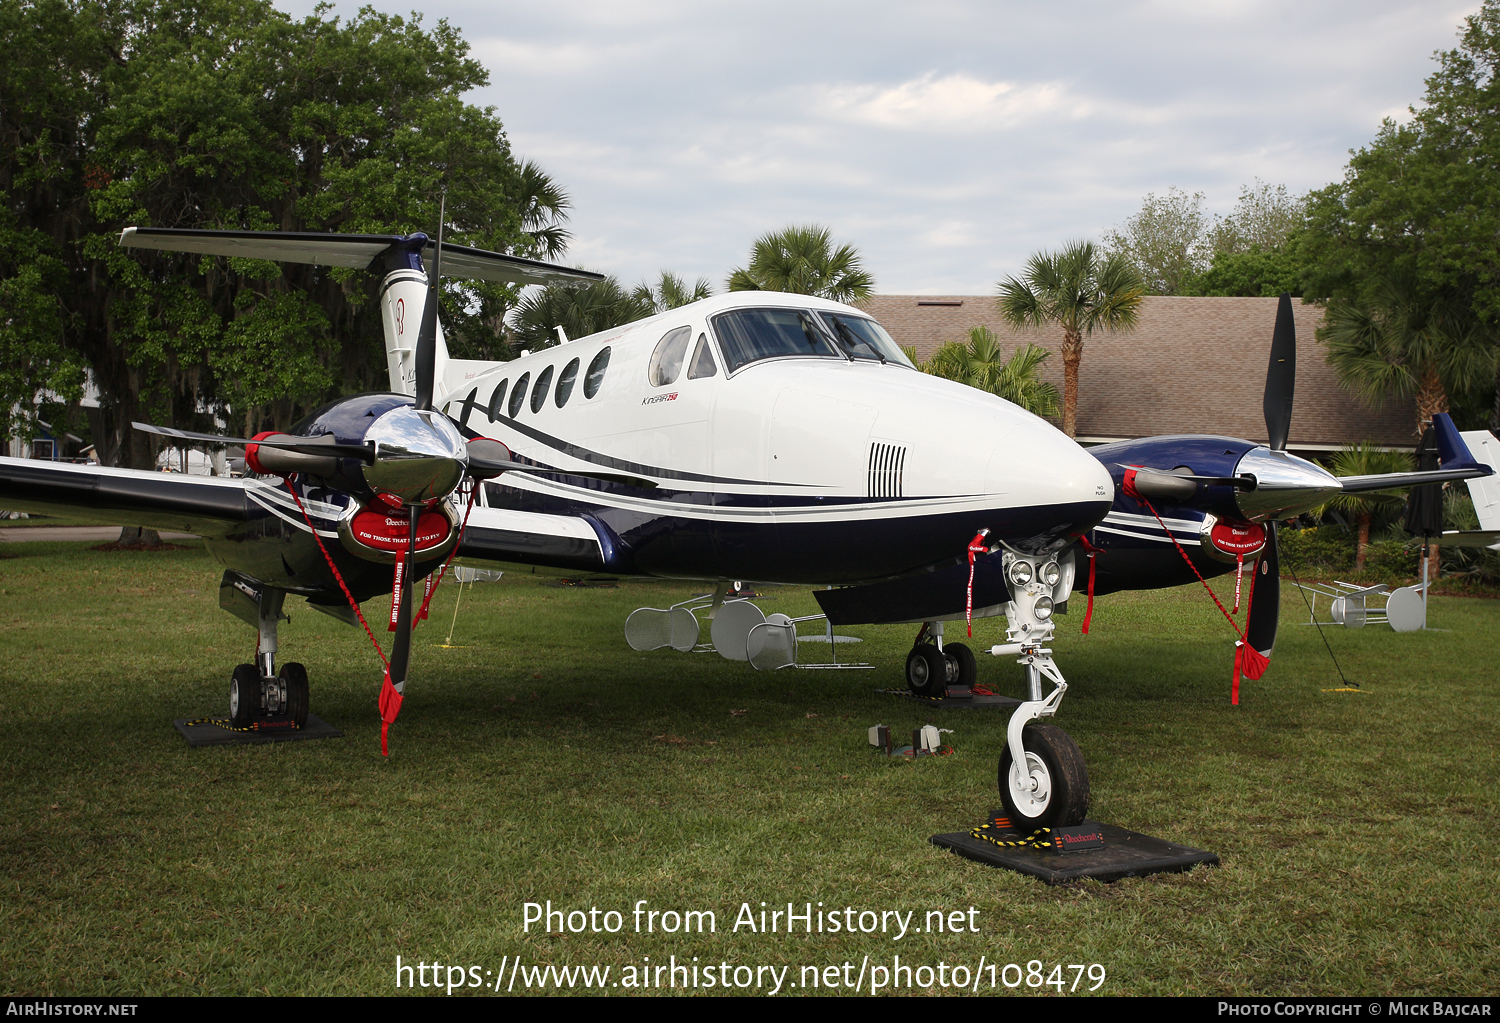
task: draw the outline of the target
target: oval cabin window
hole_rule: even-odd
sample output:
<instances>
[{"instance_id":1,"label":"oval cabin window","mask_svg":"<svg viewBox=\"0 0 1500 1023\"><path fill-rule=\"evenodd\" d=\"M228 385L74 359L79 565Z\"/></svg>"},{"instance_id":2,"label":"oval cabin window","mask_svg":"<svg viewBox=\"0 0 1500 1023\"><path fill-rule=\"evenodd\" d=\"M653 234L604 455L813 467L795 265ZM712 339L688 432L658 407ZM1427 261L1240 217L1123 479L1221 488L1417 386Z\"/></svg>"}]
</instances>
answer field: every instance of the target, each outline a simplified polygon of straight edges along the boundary
<instances>
[{"instance_id":1,"label":"oval cabin window","mask_svg":"<svg viewBox=\"0 0 1500 1023\"><path fill-rule=\"evenodd\" d=\"M508 407L508 411L511 418L515 418L519 413L526 399L530 376L529 372L522 375L517 381L511 395Z\"/></svg>"},{"instance_id":2,"label":"oval cabin window","mask_svg":"<svg viewBox=\"0 0 1500 1023\"><path fill-rule=\"evenodd\" d=\"M559 377L554 397L555 403L558 408L562 408L569 399L575 384L581 360L575 358L567 364Z\"/></svg>"},{"instance_id":3,"label":"oval cabin window","mask_svg":"<svg viewBox=\"0 0 1500 1023\"><path fill-rule=\"evenodd\" d=\"M533 413L538 413L545 403L554 373L554 368L549 366L539 374L531 393L530 406Z\"/></svg>"},{"instance_id":4,"label":"oval cabin window","mask_svg":"<svg viewBox=\"0 0 1500 1023\"><path fill-rule=\"evenodd\" d=\"M586 399L591 399L596 396L601 386L609 363L611 349L605 346L592 360L585 377L584 386L584 394Z\"/></svg>"}]
</instances>

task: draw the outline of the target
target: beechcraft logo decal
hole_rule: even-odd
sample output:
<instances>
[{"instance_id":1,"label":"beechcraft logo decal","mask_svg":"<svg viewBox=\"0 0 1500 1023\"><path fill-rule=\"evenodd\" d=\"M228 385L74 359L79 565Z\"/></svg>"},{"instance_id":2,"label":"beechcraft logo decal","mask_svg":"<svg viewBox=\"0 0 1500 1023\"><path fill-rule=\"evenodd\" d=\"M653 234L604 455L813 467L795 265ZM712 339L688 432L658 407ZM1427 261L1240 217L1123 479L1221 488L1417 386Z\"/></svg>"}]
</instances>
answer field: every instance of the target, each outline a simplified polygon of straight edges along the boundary
<instances>
[{"instance_id":1,"label":"beechcraft logo decal","mask_svg":"<svg viewBox=\"0 0 1500 1023\"><path fill-rule=\"evenodd\" d=\"M666 393L647 397L643 400L642 404L647 405L660 402L677 400L678 392Z\"/></svg>"}]
</instances>

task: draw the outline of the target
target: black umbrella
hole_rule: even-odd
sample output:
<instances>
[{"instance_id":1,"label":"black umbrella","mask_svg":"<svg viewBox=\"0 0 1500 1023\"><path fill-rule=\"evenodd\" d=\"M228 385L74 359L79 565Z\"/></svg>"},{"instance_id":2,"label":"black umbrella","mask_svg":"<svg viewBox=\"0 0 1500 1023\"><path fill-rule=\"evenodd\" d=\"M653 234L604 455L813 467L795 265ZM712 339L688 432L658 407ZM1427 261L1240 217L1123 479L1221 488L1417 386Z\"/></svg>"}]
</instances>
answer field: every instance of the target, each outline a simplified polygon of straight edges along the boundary
<instances>
[{"instance_id":1,"label":"black umbrella","mask_svg":"<svg viewBox=\"0 0 1500 1023\"><path fill-rule=\"evenodd\" d=\"M1430 484L1412 488L1408 498L1404 527L1409 534L1429 540L1441 536L1444 526L1442 484ZM1434 428L1429 425L1423 435L1417 450L1418 469L1424 471L1439 469L1439 455Z\"/></svg>"}]
</instances>

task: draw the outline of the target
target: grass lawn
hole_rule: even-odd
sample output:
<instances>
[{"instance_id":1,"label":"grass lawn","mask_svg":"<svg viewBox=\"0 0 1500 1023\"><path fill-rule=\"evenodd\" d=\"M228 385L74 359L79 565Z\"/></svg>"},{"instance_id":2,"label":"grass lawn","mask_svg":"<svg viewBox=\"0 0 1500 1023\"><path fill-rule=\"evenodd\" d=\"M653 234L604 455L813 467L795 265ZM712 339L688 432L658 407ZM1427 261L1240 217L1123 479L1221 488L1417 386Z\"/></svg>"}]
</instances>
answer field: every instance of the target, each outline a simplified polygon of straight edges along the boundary
<instances>
[{"instance_id":1,"label":"grass lawn","mask_svg":"<svg viewBox=\"0 0 1500 1023\"><path fill-rule=\"evenodd\" d=\"M1101 598L1090 637L1078 636L1079 600L1053 647L1071 686L1058 718L1089 759L1094 818L1220 853L1224 865L1177 875L1052 887L930 847L929 835L973 826L998 803L994 776L1006 725L1003 713L931 711L872 691L897 684L912 628L853 628L876 672L756 671L712 654L633 653L621 633L629 610L684 599L693 586L627 580L617 589L576 589L521 571L465 590L452 649L441 649L457 590L445 585L418 636L414 678L386 760L379 756L378 663L363 634L289 600L281 657L309 665L315 712L346 732L341 740L191 750L170 720L226 713L229 670L253 655L253 631L216 607L219 569L201 550L105 554L76 543L7 544L0 569L0 988L13 994L395 994L396 962L471 966L484 981L513 965L610 966L610 984L670 962L789 969L781 993L805 993L803 967L893 965L974 969L985 963L1102 964L1106 994L1485 994L1497 990L1497 648L1500 602L1435 597L1429 633L1397 635L1382 627L1327 633L1357 692L1344 692L1296 591L1286 586L1281 637L1269 672L1229 705L1233 634L1199 588ZM732 930L742 905L860 911L963 912L960 932L785 934ZM879 721L900 737L928 721L952 730L953 756L905 763L874 755L864 732ZM619 933L522 931L526 902L622 913ZM641 899L648 909L715 912L715 933L635 933L631 911ZM980 680L1021 696L1019 667L984 656ZM761 604L796 616L816 610L809 590L786 587ZM1001 640L999 619L975 624L975 647Z\"/></svg>"}]
</instances>

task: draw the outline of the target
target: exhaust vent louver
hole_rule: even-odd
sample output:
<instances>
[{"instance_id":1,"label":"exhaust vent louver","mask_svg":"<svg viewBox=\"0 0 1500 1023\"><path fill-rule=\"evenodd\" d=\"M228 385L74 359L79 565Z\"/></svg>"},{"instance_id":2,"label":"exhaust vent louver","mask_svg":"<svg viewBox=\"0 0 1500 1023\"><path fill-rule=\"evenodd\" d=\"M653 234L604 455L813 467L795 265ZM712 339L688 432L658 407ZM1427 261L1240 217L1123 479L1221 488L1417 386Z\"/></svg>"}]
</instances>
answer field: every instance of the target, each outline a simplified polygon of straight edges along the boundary
<instances>
[{"instance_id":1,"label":"exhaust vent louver","mask_svg":"<svg viewBox=\"0 0 1500 1023\"><path fill-rule=\"evenodd\" d=\"M903 496L903 475L906 447L876 442L871 444L868 468L868 496L872 498L898 498Z\"/></svg>"}]
</instances>

